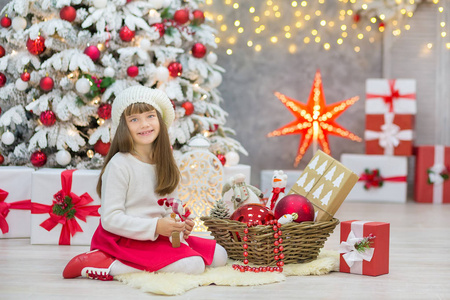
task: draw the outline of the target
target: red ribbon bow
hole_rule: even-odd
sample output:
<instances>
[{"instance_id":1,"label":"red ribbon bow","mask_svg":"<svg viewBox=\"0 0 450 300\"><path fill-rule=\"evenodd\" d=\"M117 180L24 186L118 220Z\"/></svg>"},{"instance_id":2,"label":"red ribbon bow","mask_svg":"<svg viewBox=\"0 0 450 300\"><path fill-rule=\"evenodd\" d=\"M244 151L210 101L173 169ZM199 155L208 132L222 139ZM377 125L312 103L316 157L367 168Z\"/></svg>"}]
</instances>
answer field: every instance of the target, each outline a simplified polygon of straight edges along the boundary
<instances>
[{"instance_id":1,"label":"red ribbon bow","mask_svg":"<svg viewBox=\"0 0 450 300\"><path fill-rule=\"evenodd\" d=\"M389 82L390 94L388 95L370 94L366 94L366 99L375 98L383 98L383 100L388 106L389 104L389 112L393 112L393 104L395 99L402 98L413 99L417 98L415 93L400 95L400 94L399 90L394 88L394 87L396 80L392 79L387 82Z\"/></svg>"},{"instance_id":2,"label":"red ribbon bow","mask_svg":"<svg viewBox=\"0 0 450 300\"><path fill-rule=\"evenodd\" d=\"M360 175L359 181L365 181L364 187L365 189L376 188L381 187L385 181L394 182L406 182L407 179L406 176L384 177L381 176L378 169L371 170L367 169L366 169L364 174Z\"/></svg>"},{"instance_id":3,"label":"red ribbon bow","mask_svg":"<svg viewBox=\"0 0 450 300\"><path fill-rule=\"evenodd\" d=\"M39 225L48 231L50 231L59 224L62 224L62 228L59 241L59 245L70 245L70 238L74 236L77 232L83 232L83 231L76 219L77 218L86 223L86 216L101 216L98 212L100 205L94 205L88 206L88 204L94 201L88 193L85 193L79 196L71 192L72 180L73 172L77 170L66 170L61 173L61 181L62 189L54 195L62 195L70 197L73 205L72 210L76 211L71 219L66 212L64 215L59 215L54 213L54 205L60 205L58 200L53 200L53 205L48 205L37 203L32 203L31 213L36 214L48 213L50 217Z\"/></svg>"},{"instance_id":4,"label":"red ribbon bow","mask_svg":"<svg viewBox=\"0 0 450 300\"><path fill-rule=\"evenodd\" d=\"M5 200L9 194L8 192L1 189L0 190L0 228L3 234L5 234L9 232L9 226L5 218L9 215L10 209L31 210L31 201L30 199L12 202L10 203L6 203Z\"/></svg>"},{"instance_id":5,"label":"red ribbon bow","mask_svg":"<svg viewBox=\"0 0 450 300\"><path fill-rule=\"evenodd\" d=\"M283 193L285 192L285 188L281 188L275 187L272 191L273 195L270 205L270 209L273 210L276 202L278 198L280 193L283 192Z\"/></svg>"}]
</instances>

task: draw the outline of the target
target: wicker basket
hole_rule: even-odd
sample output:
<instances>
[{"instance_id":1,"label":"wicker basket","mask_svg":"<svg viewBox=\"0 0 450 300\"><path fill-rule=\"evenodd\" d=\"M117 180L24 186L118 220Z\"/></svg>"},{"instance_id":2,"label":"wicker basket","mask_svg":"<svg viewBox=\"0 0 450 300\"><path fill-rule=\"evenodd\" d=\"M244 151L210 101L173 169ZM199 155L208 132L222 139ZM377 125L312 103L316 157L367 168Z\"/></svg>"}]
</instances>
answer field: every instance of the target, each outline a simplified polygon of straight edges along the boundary
<instances>
[{"instance_id":1,"label":"wicker basket","mask_svg":"<svg viewBox=\"0 0 450 300\"><path fill-rule=\"evenodd\" d=\"M326 240L340 222L334 218L332 220L323 222L307 222L297 223L293 222L281 226L285 259L283 260L285 264L294 263L302 263L314 260L318 255ZM240 237L244 236L244 230L248 226L244 223L227 219L222 219L211 217L202 217L201 219L219 244L223 246L227 251L229 257L236 260L243 260L243 242ZM248 233L247 249L249 262L258 265L275 265L273 249L274 249L274 241L272 226L258 225L260 226L250 227Z\"/></svg>"}]
</instances>

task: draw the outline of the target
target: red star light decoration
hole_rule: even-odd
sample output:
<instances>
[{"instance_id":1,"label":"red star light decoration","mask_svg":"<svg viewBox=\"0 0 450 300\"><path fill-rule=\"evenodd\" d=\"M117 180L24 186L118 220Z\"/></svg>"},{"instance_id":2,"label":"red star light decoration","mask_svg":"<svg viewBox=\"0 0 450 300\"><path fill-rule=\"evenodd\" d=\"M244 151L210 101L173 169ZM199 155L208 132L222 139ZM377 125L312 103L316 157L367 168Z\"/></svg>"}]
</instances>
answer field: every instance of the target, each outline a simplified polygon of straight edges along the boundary
<instances>
[{"instance_id":1,"label":"red star light decoration","mask_svg":"<svg viewBox=\"0 0 450 300\"><path fill-rule=\"evenodd\" d=\"M329 146L328 137L329 134L335 135L360 142L361 138L337 124L335 120L349 107L359 100L357 96L332 104L326 105L325 97L323 90L321 75L319 70L317 70L308 100L306 104L300 102L294 99L288 97L278 92L274 94L290 111L295 116L295 120L276 130L268 134L268 137L295 134L301 134L300 143L294 165L296 167L312 143L318 142L324 152L330 155L331 151Z\"/></svg>"}]
</instances>

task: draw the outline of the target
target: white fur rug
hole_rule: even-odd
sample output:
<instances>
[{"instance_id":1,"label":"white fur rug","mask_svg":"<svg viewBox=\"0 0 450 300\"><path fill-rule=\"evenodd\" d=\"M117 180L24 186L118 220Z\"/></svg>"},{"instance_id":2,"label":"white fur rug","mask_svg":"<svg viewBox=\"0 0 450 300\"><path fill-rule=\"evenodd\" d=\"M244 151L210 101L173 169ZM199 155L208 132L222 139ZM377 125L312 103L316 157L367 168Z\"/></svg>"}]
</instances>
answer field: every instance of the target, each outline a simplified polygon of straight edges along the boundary
<instances>
[{"instance_id":1,"label":"white fur rug","mask_svg":"<svg viewBox=\"0 0 450 300\"><path fill-rule=\"evenodd\" d=\"M291 264L285 265L282 273L275 272L271 273L258 273L248 272L242 273L233 269L231 265L237 262L230 260L226 266L215 268L208 268L203 274L197 275L188 275L181 273L150 273L146 272L138 273L133 273L115 276L115 279L146 292L164 295L180 295L191 289L201 286L206 286L212 284L224 286L243 286L260 285L279 282L285 280L286 276L324 275L330 272L339 270L339 253L335 251L322 250L317 259L311 262L302 264Z\"/></svg>"}]
</instances>

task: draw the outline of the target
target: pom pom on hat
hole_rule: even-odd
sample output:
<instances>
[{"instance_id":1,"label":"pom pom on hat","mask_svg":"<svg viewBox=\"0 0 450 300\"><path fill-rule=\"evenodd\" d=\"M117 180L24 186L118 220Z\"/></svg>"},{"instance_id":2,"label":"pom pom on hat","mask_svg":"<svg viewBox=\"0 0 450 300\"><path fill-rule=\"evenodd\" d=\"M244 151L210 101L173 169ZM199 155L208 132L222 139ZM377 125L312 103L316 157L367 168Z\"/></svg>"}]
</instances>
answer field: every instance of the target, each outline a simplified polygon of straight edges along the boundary
<instances>
[{"instance_id":1,"label":"pom pom on hat","mask_svg":"<svg viewBox=\"0 0 450 300\"><path fill-rule=\"evenodd\" d=\"M118 126L121 116L126 108L130 105L136 103L147 103L154 107L161 115L166 126L169 127L173 122L175 117L175 113L171 102L167 95L162 91L157 89L153 89L139 85L135 85L128 88L119 93L113 102L111 114L112 122L111 133L113 137Z\"/></svg>"}]
</instances>

